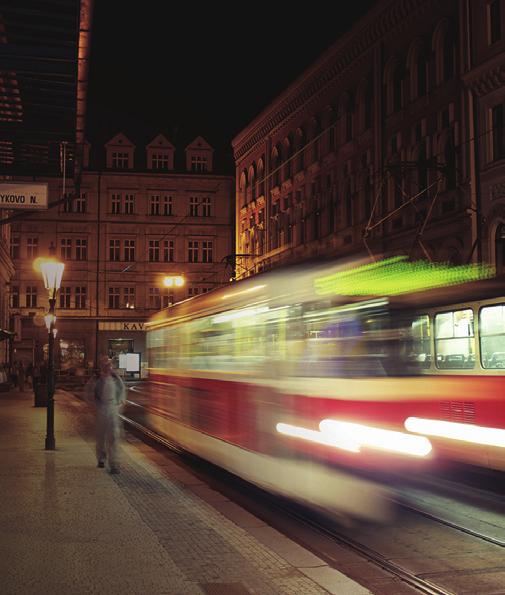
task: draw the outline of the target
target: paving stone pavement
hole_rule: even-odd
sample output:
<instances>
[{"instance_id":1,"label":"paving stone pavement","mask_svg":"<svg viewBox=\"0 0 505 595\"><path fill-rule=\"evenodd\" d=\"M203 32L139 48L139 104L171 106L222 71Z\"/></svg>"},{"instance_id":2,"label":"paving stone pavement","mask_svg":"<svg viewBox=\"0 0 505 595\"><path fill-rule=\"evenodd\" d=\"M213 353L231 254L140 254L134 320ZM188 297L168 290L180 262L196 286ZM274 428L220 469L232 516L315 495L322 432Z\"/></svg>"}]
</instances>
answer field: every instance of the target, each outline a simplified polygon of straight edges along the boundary
<instances>
[{"instance_id":1,"label":"paving stone pavement","mask_svg":"<svg viewBox=\"0 0 505 595\"><path fill-rule=\"evenodd\" d=\"M255 536L254 531L275 531L218 493L203 485L189 486L179 480L177 470L167 476L132 443L123 443L121 473L114 476L96 467L89 407L65 392L58 392L55 421L57 451L44 451L46 409L33 407L33 394L27 393L0 393L0 412L3 430L0 434L0 493L5 494L0 509L0 570L2 594L38 594L52 592L76 595L98 593L118 594L295 595L334 593L341 595L367 595L368 591L312 554L278 534L292 548L288 553L275 551ZM220 512L219 507L247 522L238 524ZM326 578L318 583L318 575Z\"/></svg>"}]
</instances>

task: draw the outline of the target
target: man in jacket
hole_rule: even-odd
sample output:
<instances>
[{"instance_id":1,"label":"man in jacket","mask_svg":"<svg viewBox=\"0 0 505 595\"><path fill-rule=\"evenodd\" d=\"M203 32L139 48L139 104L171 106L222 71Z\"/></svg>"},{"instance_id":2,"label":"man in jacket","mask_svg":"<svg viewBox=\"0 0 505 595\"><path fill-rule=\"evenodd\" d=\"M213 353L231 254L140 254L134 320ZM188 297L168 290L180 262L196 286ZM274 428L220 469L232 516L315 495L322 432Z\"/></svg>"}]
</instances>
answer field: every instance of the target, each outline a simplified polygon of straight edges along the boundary
<instances>
[{"instance_id":1,"label":"man in jacket","mask_svg":"<svg viewBox=\"0 0 505 595\"><path fill-rule=\"evenodd\" d=\"M107 356L100 359L100 376L95 385L94 394L96 406L96 452L98 467L103 468L107 462L110 473L119 473L118 448L118 442L121 430L119 414L125 402L125 388L122 381L113 369L112 362Z\"/></svg>"}]
</instances>

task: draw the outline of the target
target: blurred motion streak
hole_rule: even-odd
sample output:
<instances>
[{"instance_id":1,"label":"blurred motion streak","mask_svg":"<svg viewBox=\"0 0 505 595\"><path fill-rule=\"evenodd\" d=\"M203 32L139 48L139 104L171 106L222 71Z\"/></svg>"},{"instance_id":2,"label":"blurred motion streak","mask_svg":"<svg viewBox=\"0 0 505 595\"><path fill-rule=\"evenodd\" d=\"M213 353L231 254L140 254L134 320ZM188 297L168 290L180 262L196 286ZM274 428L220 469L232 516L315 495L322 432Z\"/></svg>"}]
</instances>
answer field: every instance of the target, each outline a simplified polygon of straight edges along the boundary
<instances>
[{"instance_id":1,"label":"blurred motion streak","mask_svg":"<svg viewBox=\"0 0 505 595\"><path fill-rule=\"evenodd\" d=\"M486 427L470 424L450 422L446 421L431 419L425 419L414 417L408 417L405 422L405 428L412 432L421 433L444 438L485 445L499 447L505 447L505 429Z\"/></svg>"},{"instance_id":2,"label":"blurred motion streak","mask_svg":"<svg viewBox=\"0 0 505 595\"><path fill-rule=\"evenodd\" d=\"M289 436L303 439L325 445L344 449L353 452L360 452L360 446L350 435L340 435L340 436L308 429L284 423L279 423L275 426L278 432Z\"/></svg>"}]
</instances>

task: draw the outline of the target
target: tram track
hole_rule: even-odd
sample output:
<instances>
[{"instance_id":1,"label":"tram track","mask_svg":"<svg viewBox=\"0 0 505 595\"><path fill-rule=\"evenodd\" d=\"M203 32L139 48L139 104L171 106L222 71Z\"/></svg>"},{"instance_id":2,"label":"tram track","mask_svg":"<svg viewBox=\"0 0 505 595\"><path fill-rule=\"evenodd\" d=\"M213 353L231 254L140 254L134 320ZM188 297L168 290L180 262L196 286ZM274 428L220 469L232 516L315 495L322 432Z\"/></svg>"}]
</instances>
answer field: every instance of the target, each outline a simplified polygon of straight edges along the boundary
<instances>
[{"instance_id":1,"label":"tram track","mask_svg":"<svg viewBox=\"0 0 505 595\"><path fill-rule=\"evenodd\" d=\"M219 480L226 486L232 484L234 489L246 491L248 500L254 494L253 498L256 504L260 503L271 511L273 510L311 531L323 536L332 542L344 547L353 552L366 561L374 564L379 568L396 577L420 593L428 595L454 595L454 591L448 590L427 579L423 578L393 562L377 551L363 544L340 532L324 523L324 519L318 519L316 515L304 507L280 497L269 493L224 470L205 461L205 467L211 466L213 471L212 476L215 480L215 473L219 473ZM202 466L204 462L200 458L182 449L178 445L125 415L121 415L123 421L134 433L172 451L181 456L192 465ZM313 551L318 555L330 561L324 553ZM254 514L260 516L255 509ZM268 522L272 522L270 516ZM306 548L308 543L303 544Z\"/></svg>"}]
</instances>

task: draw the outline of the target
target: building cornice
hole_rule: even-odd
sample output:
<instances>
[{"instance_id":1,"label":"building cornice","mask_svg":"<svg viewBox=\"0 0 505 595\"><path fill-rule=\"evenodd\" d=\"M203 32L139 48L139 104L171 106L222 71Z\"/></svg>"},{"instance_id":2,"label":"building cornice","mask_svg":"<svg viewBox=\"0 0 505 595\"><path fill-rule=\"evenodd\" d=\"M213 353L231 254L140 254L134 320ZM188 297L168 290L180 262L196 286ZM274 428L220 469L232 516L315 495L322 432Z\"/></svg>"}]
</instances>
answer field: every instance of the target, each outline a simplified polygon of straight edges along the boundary
<instances>
[{"instance_id":1,"label":"building cornice","mask_svg":"<svg viewBox=\"0 0 505 595\"><path fill-rule=\"evenodd\" d=\"M284 124L301 108L340 78L383 38L406 20L416 18L419 12L426 10L434 0L384 0L366 14L347 34L342 37L311 66L248 126L232 140L235 160L239 160L257 144L274 131L279 125Z\"/></svg>"},{"instance_id":2,"label":"building cornice","mask_svg":"<svg viewBox=\"0 0 505 595\"><path fill-rule=\"evenodd\" d=\"M503 54L499 54L476 68L463 75L462 79L465 85L474 92L476 96L480 97L492 92L502 87L505 83L505 59Z\"/></svg>"}]
</instances>

